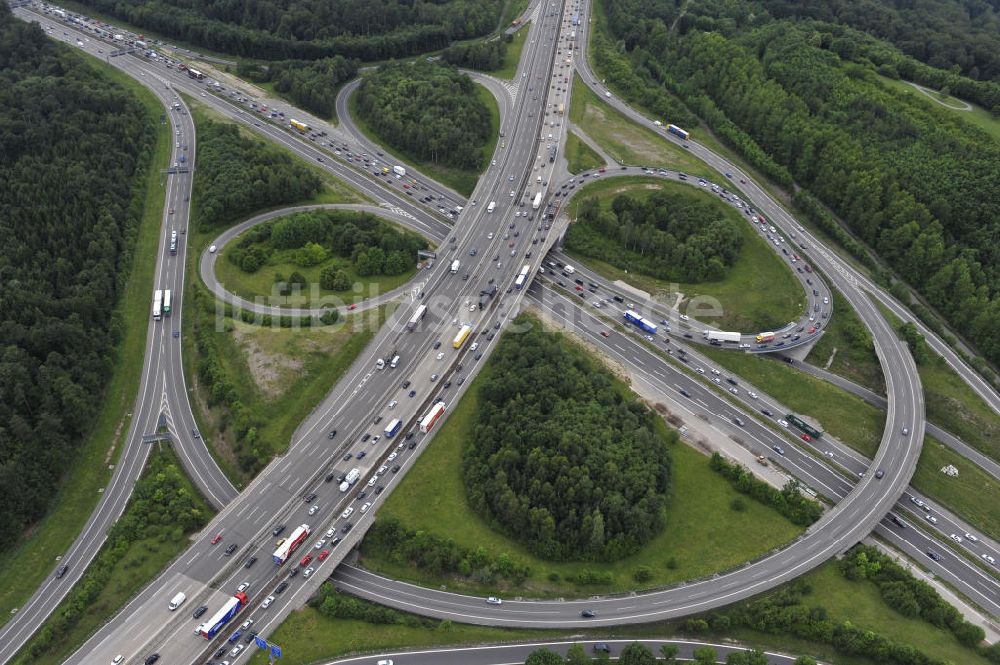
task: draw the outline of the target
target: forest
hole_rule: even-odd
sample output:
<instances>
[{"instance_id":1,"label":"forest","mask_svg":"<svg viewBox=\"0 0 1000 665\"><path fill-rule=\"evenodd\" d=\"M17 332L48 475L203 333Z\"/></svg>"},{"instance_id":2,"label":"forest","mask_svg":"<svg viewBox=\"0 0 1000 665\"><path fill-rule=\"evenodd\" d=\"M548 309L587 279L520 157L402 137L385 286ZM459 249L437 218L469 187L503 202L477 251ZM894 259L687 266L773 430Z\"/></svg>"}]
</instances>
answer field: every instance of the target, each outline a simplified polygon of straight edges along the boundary
<instances>
[{"instance_id":1,"label":"forest","mask_svg":"<svg viewBox=\"0 0 1000 665\"><path fill-rule=\"evenodd\" d=\"M751 162L783 184L797 183L837 213L855 233L974 343L989 361L1000 362L1000 242L1000 146L988 134L928 100L894 91L876 76L874 64L854 36L826 23L777 21L727 36L693 29L679 38L666 39L664 25L656 18L623 25L636 65L680 98ZM707 3L696 10L704 13L725 3ZM643 5L632 4L629 10L641 12ZM669 69L656 63L670 62Z\"/></svg>"},{"instance_id":2,"label":"forest","mask_svg":"<svg viewBox=\"0 0 1000 665\"><path fill-rule=\"evenodd\" d=\"M284 95L297 105L323 118L330 118L335 114L337 93L341 85L355 77L360 63L355 59L349 59L339 56L311 61L299 61L289 60L272 62L265 64L242 61L236 66L238 75L256 83L272 83L276 92Z\"/></svg>"},{"instance_id":3,"label":"forest","mask_svg":"<svg viewBox=\"0 0 1000 665\"><path fill-rule=\"evenodd\" d=\"M338 55L368 61L398 58L445 48L453 41L482 36L497 28L503 3L499 0L441 0L434 2L413 2L390 0L251 0L236 3L220 0L84 0L82 4L150 31L222 53L265 60L314 60Z\"/></svg>"},{"instance_id":4,"label":"forest","mask_svg":"<svg viewBox=\"0 0 1000 665\"><path fill-rule=\"evenodd\" d=\"M742 244L742 236L737 221L727 216L721 205L711 198L673 191L658 190L643 198L619 194L605 207L595 198L587 199L579 207L577 221L569 227L565 243L567 248L618 267L670 281L696 282L721 280L738 257Z\"/></svg>"},{"instance_id":5,"label":"forest","mask_svg":"<svg viewBox=\"0 0 1000 665\"><path fill-rule=\"evenodd\" d=\"M475 85L469 77L460 73L453 67L419 61L415 63L397 63L384 65L373 75L366 78L355 94L359 114L378 136L397 149L413 155L420 159L455 168L478 169L483 159L483 149L490 137L490 111L478 95Z\"/></svg>"},{"instance_id":6,"label":"forest","mask_svg":"<svg viewBox=\"0 0 1000 665\"><path fill-rule=\"evenodd\" d=\"M369 213L363 212L328 210L315 210L295 213L258 226L245 234L226 255L228 260L247 272L254 272L263 267L277 251L294 264L303 267L319 265L333 257L349 259L354 271L358 276L398 275L410 270L418 261L417 252L426 248L426 241L416 234L404 231ZM349 276L334 264L321 272L321 285L325 290L343 291L352 287ZM299 283L293 276L288 283Z\"/></svg>"},{"instance_id":7,"label":"forest","mask_svg":"<svg viewBox=\"0 0 1000 665\"><path fill-rule=\"evenodd\" d=\"M210 230L218 226L227 225L252 212L268 207L309 199L320 190L322 183L318 175L295 160L285 151L242 135L236 125L206 120L198 124L198 167L193 189L193 218L201 230Z\"/></svg>"},{"instance_id":8,"label":"forest","mask_svg":"<svg viewBox=\"0 0 1000 665\"><path fill-rule=\"evenodd\" d=\"M454 44L443 51L441 56L443 60L449 64L459 67L474 69L482 71L494 71L502 67L507 51L508 43L511 39L511 35L505 35L505 38L494 39L473 43Z\"/></svg>"},{"instance_id":9,"label":"forest","mask_svg":"<svg viewBox=\"0 0 1000 665\"><path fill-rule=\"evenodd\" d=\"M0 183L0 395L0 522L16 535L47 512L60 480L94 424L108 378L116 361L115 344L122 338L123 322L115 311L129 274L145 194L144 183L155 139L154 121L141 103L70 50L46 38L39 27L14 18L6 5L0 8ZM6 538L4 548L18 541Z\"/></svg>"},{"instance_id":10,"label":"forest","mask_svg":"<svg viewBox=\"0 0 1000 665\"><path fill-rule=\"evenodd\" d=\"M564 336L543 332L536 321L521 316L514 327L524 331L506 334L489 360L488 372L483 375L477 424L462 458L462 475L471 506L479 514L534 553L552 560L614 560L635 552L662 528L670 480L671 461L669 444L676 434L662 435L655 425L656 416L619 385L582 350L568 343Z\"/></svg>"}]
</instances>

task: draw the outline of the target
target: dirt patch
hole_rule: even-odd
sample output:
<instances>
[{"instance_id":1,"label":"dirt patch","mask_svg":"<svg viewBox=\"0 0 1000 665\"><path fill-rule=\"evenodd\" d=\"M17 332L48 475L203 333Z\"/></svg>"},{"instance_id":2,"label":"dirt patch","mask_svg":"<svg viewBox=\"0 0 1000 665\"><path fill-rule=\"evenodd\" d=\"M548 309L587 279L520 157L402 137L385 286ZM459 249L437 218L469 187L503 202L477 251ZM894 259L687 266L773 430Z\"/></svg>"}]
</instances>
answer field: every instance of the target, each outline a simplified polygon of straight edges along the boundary
<instances>
[{"instance_id":1,"label":"dirt patch","mask_svg":"<svg viewBox=\"0 0 1000 665\"><path fill-rule=\"evenodd\" d=\"M638 131L634 131L629 128L615 133L614 139L630 150L643 162L661 160L665 158L662 147ZM593 126L606 125L610 122L614 122L618 126L617 117L613 120L609 119L609 114L602 109L593 105L588 105L583 118L596 124Z\"/></svg>"},{"instance_id":2,"label":"dirt patch","mask_svg":"<svg viewBox=\"0 0 1000 665\"><path fill-rule=\"evenodd\" d=\"M288 356L270 353L264 350L251 331L238 326L233 330L234 340L246 355L247 367L255 384L264 396L271 398L276 397L282 393L286 387L290 378L299 373L303 366L303 362Z\"/></svg>"}]
</instances>

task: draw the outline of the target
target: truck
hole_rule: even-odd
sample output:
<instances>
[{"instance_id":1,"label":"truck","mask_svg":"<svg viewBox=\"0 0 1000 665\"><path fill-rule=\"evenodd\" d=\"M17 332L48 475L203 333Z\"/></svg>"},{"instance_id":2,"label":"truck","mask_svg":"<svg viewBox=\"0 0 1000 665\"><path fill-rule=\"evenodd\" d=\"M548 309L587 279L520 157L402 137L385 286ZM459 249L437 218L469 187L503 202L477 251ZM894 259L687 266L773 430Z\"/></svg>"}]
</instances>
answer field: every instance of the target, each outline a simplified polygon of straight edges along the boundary
<instances>
[{"instance_id":1,"label":"truck","mask_svg":"<svg viewBox=\"0 0 1000 665\"><path fill-rule=\"evenodd\" d=\"M295 529L274 552L272 558L276 566L282 566L297 548L311 533L309 525L303 523Z\"/></svg>"},{"instance_id":2,"label":"truck","mask_svg":"<svg viewBox=\"0 0 1000 665\"><path fill-rule=\"evenodd\" d=\"M289 123L291 127L303 133L307 132L310 129L308 125L295 119L290 119Z\"/></svg>"},{"instance_id":3,"label":"truck","mask_svg":"<svg viewBox=\"0 0 1000 665\"><path fill-rule=\"evenodd\" d=\"M395 436L400 430L402 425L402 421L397 418L391 421L384 430L384 434L386 438L391 438Z\"/></svg>"},{"instance_id":4,"label":"truck","mask_svg":"<svg viewBox=\"0 0 1000 665\"><path fill-rule=\"evenodd\" d=\"M741 333L737 332L707 331L706 335L706 339L710 341L715 341L731 343L739 343L741 339Z\"/></svg>"},{"instance_id":5,"label":"truck","mask_svg":"<svg viewBox=\"0 0 1000 665\"><path fill-rule=\"evenodd\" d=\"M515 286L519 290L523 288L530 270L530 265L524 265L517 278L516 277Z\"/></svg>"},{"instance_id":6,"label":"truck","mask_svg":"<svg viewBox=\"0 0 1000 665\"><path fill-rule=\"evenodd\" d=\"M357 468L352 468L346 475L339 487L340 492L346 492L351 486L355 484L360 477L360 470Z\"/></svg>"},{"instance_id":7,"label":"truck","mask_svg":"<svg viewBox=\"0 0 1000 665\"><path fill-rule=\"evenodd\" d=\"M451 274L457 274L460 268L460 262L458 259L454 259L451 265L451 269L450 270Z\"/></svg>"},{"instance_id":8,"label":"truck","mask_svg":"<svg viewBox=\"0 0 1000 665\"><path fill-rule=\"evenodd\" d=\"M492 201L488 204L487 209L487 213L491 213L495 210L496 206L496 201Z\"/></svg>"},{"instance_id":9,"label":"truck","mask_svg":"<svg viewBox=\"0 0 1000 665\"><path fill-rule=\"evenodd\" d=\"M435 423L446 410L446 406L443 401L439 401L429 410L421 420L419 426L420 431L426 434L433 427Z\"/></svg>"},{"instance_id":10,"label":"truck","mask_svg":"<svg viewBox=\"0 0 1000 665\"><path fill-rule=\"evenodd\" d=\"M574 30L575 31L571 31L569 39L572 41L576 39L576 31Z\"/></svg>"},{"instance_id":11,"label":"truck","mask_svg":"<svg viewBox=\"0 0 1000 665\"><path fill-rule=\"evenodd\" d=\"M575 270L574 266L569 265L565 265L567 266L564 266L564 272L565 272L569 275L570 275L574 274Z\"/></svg>"},{"instance_id":12,"label":"truck","mask_svg":"<svg viewBox=\"0 0 1000 665\"><path fill-rule=\"evenodd\" d=\"M453 348L457 349L461 347L464 342L469 335L471 331L471 326L466 324L467 325L463 325L456 336L453 341Z\"/></svg>"},{"instance_id":13,"label":"truck","mask_svg":"<svg viewBox=\"0 0 1000 665\"><path fill-rule=\"evenodd\" d=\"M161 320L162 316L162 310L163 290L157 290L154 292L153 311L153 319L157 321Z\"/></svg>"},{"instance_id":14,"label":"truck","mask_svg":"<svg viewBox=\"0 0 1000 665\"><path fill-rule=\"evenodd\" d=\"M785 419L788 423L802 431L808 435L813 439L819 439L823 436L823 432L813 427L799 417L794 414L786 414Z\"/></svg>"},{"instance_id":15,"label":"truck","mask_svg":"<svg viewBox=\"0 0 1000 665\"><path fill-rule=\"evenodd\" d=\"M178 241L177 234L176 230L171 232L171 237L170 241L169 250L171 255L176 255L177 251L177 247Z\"/></svg>"},{"instance_id":16,"label":"truck","mask_svg":"<svg viewBox=\"0 0 1000 665\"><path fill-rule=\"evenodd\" d=\"M645 319L632 310L627 310L624 315L624 317L628 322L637 326L646 332L654 335L657 331L657 326L649 320Z\"/></svg>"},{"instance_id":17,"label":"truck","mask_svg":"<svg viewBox=\"0 0 1000 665\"><path fill-rule=\"evenodd\" d=\"M162 309L163 315L170 316L172 308L172 294L171 290L165 290L163 298Z\"/></svg>"},{"instance_id":18,"label":"truck","mask_svg":"<svg viewBox=\"0 0 1000 665\"><path fill-rule=\"evenodd\" d=\"M535 196L532 203L532 208L535 210L539 209L541 203L542 197L542 193L538 192Z\"/></svg>"},{"instance_id":19,"label":"truck","mask_svg":"<svg viewBox=\"0 0 1000 665\"><path fill-rule=\"evenodd\" d=\"M422 304L417 307L417 308L406 324L406 329L411 332L415 330L418 324L425 314L428 308Z\"/></svg>"},{"instance_id":20,"label":"truck","mask_svg":"<svg viewBox=\"0 0 1000 665\"><path fill-rule=\"evenodd\" d=\"M203 80L205 78L204 74L197 70L189 67L188 72L188 76L193 79L199 80Z\"/></svg>"},{"instance_id":21,"label":"truck","mask_svg":"<svg viewBox=\"0 0 1000 665\"><path fill-rule=\"evenodd\" d=\"M667 129L668 132L673 134L684 140L688 138L689 134L688 132L673 124L668 124Z\"/></svg>"},{"instance_id":22,"label":"truck","mask_svg":"<svg viewBox=\"0 0 1000 665\"><path fill-rule=\"evenodd\" d=\"M758 344L767 343L772 342L775 338L775 332L763 332L756 335L755 339Z\"/></svg>"},{"instance_id":23,"label":"truck","mask_svg":"<svg viewBox=\"0 0 1000 665\"><path fill-rule=\"evenodd\" d=\"M196 632L207 640L211 640L248 602L248 598L246 594L242 592L238 592L225 603L210 619L199 626Z\"/></svg>"},{"instance_id":24,"label":"truck","mask_svg":"<svg viewBox=\"0 0 1000 665\"><path fill-rule=\"evenodd\" d=\"M391 168L395 174L400 177L404 177L406 175L406 171L404 167L399 165L395 165Z\"/></svg>"},{"instance_id":25,"label":"truck","mask_svg":"<svg viewBox=\"0 0 1000 665\"><path fill-rule=\"evenodd\" d=\"M560 103L558 107L558 112L560 115L564 114L565 108L564 104Z\"/></svg>"}]
</instances>

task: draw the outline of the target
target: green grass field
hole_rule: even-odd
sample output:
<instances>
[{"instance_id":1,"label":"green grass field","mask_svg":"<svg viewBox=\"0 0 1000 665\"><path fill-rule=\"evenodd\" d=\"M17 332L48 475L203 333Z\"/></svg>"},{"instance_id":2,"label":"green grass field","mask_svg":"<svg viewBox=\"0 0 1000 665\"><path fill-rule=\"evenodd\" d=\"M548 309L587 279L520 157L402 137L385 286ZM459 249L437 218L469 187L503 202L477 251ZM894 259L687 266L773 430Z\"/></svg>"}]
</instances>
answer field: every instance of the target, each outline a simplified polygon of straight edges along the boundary
<instances>
[{"instance_id":1,"label":"green grass field","mask_svg":"<svg viewBox=\"0 0 1000 665\"><path fill-rule=\"evenodd\" d=\"M408 282L416 272L415 267L400 275L359 277L348 258L332 257L321 264L305 268L297 266L290 259L295 250L281 250L276 252L269 263L256 272L248 274L224 257L216 262L216 277L227 290L251 301L270 296L274 286L276 273L280 273L286 277L297 271L305 277L308 285L302 292L300 301L285 304L286 297L277 295L273 301L283 307L312 307L330 303L339 304L358 303L388 292ZM345 271L353 284L358 285L358 290L330 291L320 287L320 273L328 266L335 266Z\"/></svg>"},{"instance_id":2,"label":"green grass field","mask_svg":"<svg viewBox=\"0 0 1000 665\"><path fill-rule=\"evenodd\" d=\"M471 196L480 175L490 163L497 145L500 124L499 107L495 98L486 88L477 84L476 89L481 100L490 111L490 137L483 149L483 155L478 170L471 170L449 167L418 159L416 156L395 148L389 143L380 138L361 116L357 108L356 96L352 95L349 102L351 118L361 132L371 140L382 147L385 153L415 166L420 172L452 189L466 197Z\"/></svg>"},{"instance_id":3,"label":"green grass field","mask_svg":"<svg viewBox=\"0 0 1000 665\"><path fill-rule=\"evenodd\" d=\"M956 512L968 522L994 538L1000 537L1000 483L976 466L928 435L924 441L922 452L912 482L914 487ZM958 477L950 477L940 472L949 463L959 470Z\"/></svg>"},{"instance_id":4,"label":"green grass field","mask_svg":"<svg viewBox=\"0 0 1000 665\"><path fill-rule=\"evenodd\" d=\"M604 162L600 155L596 152L574 132L569 131L567 135L567 141L565 151L569 172L574 174L601 166Z\"/></svg>"},{"instance_id":5,"label":"green grass field","mask_svg":"<svg viewBox=\"0 0 1000 665\"><path fill-rule=\"evenodd\" d=\"M526 38L529 31L530 21L527 21L513 36L511 42L508 43L506 52L502 66L492 74L497 77L510 80L514 78Z\"/></svg>"},{"instance_id":6,"label":"green grass field","mask_svg":"<svg viewBox=\"0 0 1000 665\"><path fill-rule=\"evenodd\" d=\"M469 506L460 472L460 458L478 409L478 388L483 378L477 378L416 465L385 503L379 515L397 518L410 529L425 530L450 539L465 547L483 547L494 555L505 553L516 561L530 565L531 575L522 586L504 591L532 596L582 595L657 586L710 574L736 565L793 539L801 531L773 510L748 499L745 512L734 512L729 505L738 495L726 481L709 469L707 458L682 444L673 445L673 482L663 530L637 554L613 563L549 562L534 556L517 542L491 529ZM454 579L440 579L413 567L396 565L375 551L362 547L362 562L366 567L422 584L460 589L475 593L497 592L496 588L479 588ZM614 577L611 586L579 586L568 579L587 570L609 571ZM641 566L648 566L653 578L640 586L633 579L633 573Z\"/></svg>"},{"instance_id":7,"label":"green grass field","mask_svg":"<svg viewBox=\"0 0 1000 665\"><path fill-rule=\"evenodd\" d=\"M918 367L925 395L927 418L994 460L1000 461L1000 416L987 405L942 359L935 357L932 362Z\"/></svg>"},{"instance_id":8,"label":"green grass field","mask_svg":"<svg viewBox=\"0 0 1000 665\"><path fill-rule=\"evenodd\" d=\"M721 306L722 316L710 318L691 309L686 310L691 316L708 321L721 329L751 331L777 327L797 318L806 306L804 293L788 267L737 212L729 206L716 202L720 214L736 220L743 237L741 254L724 279L714 282L672 284L634 272L629 272L606 263L585 257L577 257L608 279L624 281L652 294L672 306L675 298L673 294L678 291L688 299L715 299ZM587 185L570 206L570 215L574 214L574 206L591 195L608 202L623 191L641 199L655 189L663 189L703 200L715 200L712 196L690 186L657 178L628 176L602 179Z\"/></svg>"},{"instance_id":9,"label":"green grass field","mask_svg":"<svg viewBox=\"0 0 1000 665\"><path fill-rule=\"evenodd\" d=\"M879 79L889 88L903 93L912 95L924 100L938 108L951 111L956 119L969 123L985 131L996 140L1000 140L1000 120L992 115L989 111L978 106L950 96L941 96L937 91L921 92L908 82L877 75ZM962 110L966 104L972 107L972 110Z\"/></svg>"},{"instance_id":10,"label":"green grass field","mask_svg":"<svg viewBox=\"0 0 1000 665\"><path fill-rule=\"evenodd\" d=\"M134 251L134 263L116 313L123 323L123 339L115 351L114 366L104 395L96 396L93 407L99 411L92 433L74 452L74 462L63 477L60 488L46 517L11 545L0 565L0 622L7 622L12 613L55 568L55 556L64 553L82 528L101 496L99 492L110 480L113 471L108 467L117 461L128 428L139 385L149 316L150 301L164 198L160 169L169 163L172 137L168 124L158 124L154 149L150 157L143 213ZM128 76L113 68L101 67L103 74L133 92L155 121L165 112L152 94Z\"/></svg>"},{"instance_id":11,"label":"green grass field","mask_svg":"<svg viewBox=\"0 0 1000 665\"><path fill-rule=\"evenodd\" d=\"M190 538L179 528L172 530L163 530L154 537L145 538L131 543L122 559L116 564L106 585L79 621L56 641L40 656L33 658L30 665L58 665L83 643L99 626L109 619L165 567L176 556L190 545ZM170 457L172 466L177 468L182 478L183 486L191 496L195 497L199 508L209 520L214 513L185 475L180 463L170 448L166 446L160 454ZM21 665L28 662L24 656L13 661L15 665ZM133 505L126 510L135 510Z\"/></svg>"},{"instance_id":12,"label":"green grass field","mask_svg":"<svg viewBox=\"0 0 1000 665\"><path fill-rule=\"evenodd\" d=\"M811 350L806 360L811 364L824 369L832 355L833 361L827 369L832 372L881 394L885 392L884 377L874 348L866 348L858 343L851 335L850 331L864 328L853 309L840 292L833 289L832 294L833 313L826 327L825 332Z\"/></svg>"},{"instance_id":13,"label":"green grass field","mask_svg":"<svg viewBox=\"0 0 1000 665\"><path fill-rule=\"evenodd\" d=\"M701 162L652 131L634 124L619 112L603 102L583 82L578 75L574 76L570 108L570 120L579 127L609 155L621 164L676 169L722 182L724 178Z\"/></svg>"}]
</instances>

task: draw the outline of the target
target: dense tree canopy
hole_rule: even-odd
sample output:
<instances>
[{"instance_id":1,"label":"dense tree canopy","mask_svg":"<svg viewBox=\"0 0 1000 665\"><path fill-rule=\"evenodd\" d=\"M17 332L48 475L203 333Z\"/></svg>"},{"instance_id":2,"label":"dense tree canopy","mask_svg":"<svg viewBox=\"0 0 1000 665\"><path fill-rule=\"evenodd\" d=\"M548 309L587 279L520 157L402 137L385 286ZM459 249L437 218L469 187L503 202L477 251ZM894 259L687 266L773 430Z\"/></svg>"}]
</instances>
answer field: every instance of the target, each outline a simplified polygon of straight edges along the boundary
<instances>
[{"instance_id":1,"label":"dense tree canopy","mask_svg":"<svg viewBox=\"0 0 1000 665\"><path fill-rule=\"evenodd\" d=\"M612 25L632 48L632 58L692 107L747 158L782 182L801 184L842 217L852 229L994 361L1000 360L1000 231L1000 145L980 129L933 102L889 88L872 71L868 38L827 23L738 19L742 7L722 1L697 4L689 31L678 38L666 38L666 27L651 8L631 0L617 0L613 7L639 13ZM728 33L705 33L702 28L726 23L720 16L733 14Z\"/></svg>"},{"instance_id":2,"label":"dense tree canopy","mask_svg":"<svg viewBox=\"0 0 1000 665\"><path fill-rule=\"evenodd\" d=\"M339 56L312 61L297 61L289 60L262 64L241 62L238 67L238 74L256 82L271 82L275 90L289 98L292 102L313 113L326 118L333 116L335 112L336 96L341 84L355 77L359 64L356 59L349 59Z\"/></svg>"},{"instance_id":3,"label":"dense tree canopy","mask_svg":"<svg viewBox=\"0 0 1000 665\"><path fill-rule=\"evenodd\" d=\"M239 128L234 124L205 121L198 125L198 163L197 176L194 181L193 215L200 228L207 229L217 225L230 223L251 212L264 208L308 199L319 191L322 183L318 175L290 157L286 152L240 134Z\"/></svg>"},{"instance_id":4,"label":"dense tree canopy","mask_svg":"<svg viewBox=\"0 0 1000 665\"><path fill-rule=\"evenodd\" d=\"M621 193L612 200L610 206L601 206L597 199L586 200L580 208L577 220L570 227L566 240L567 247L582 254L596 258L616 266L667 280L694 282L721 279L739 256L742 240L738 221L729 216L724 206L712 198L669 190L659 190L644 199Z\"/></svg>"},{"instance_id":5,"label":"dense tree canopy","mask_svg":"<svg viewBox=\"0 0 1000 665\"><path fill-rule=\"evenodd\" d=\"M510 36L504 39L490 39L474 43L462 43L453 45L442 52L442 58L448 63L460 67L465 67L485 71L495 71L502 66L506 55Z\"/></svg>"},{"instance_id":6,"label":"dense tree canopy","mask_svg":"<svg viewBox=\"0 0 1000 665\"><path fill-rule=\"evenodd\" d=\"M463 475L470 502L478 512L540 556L555 559L613 560L629 554L651 539L661 528L670 476L670 456L667 439L655 428L655 414L625 392L581 350L568 344L562 336L543 332L535 324L525 332L506 334L490 360L489 371L481 387L478 422L463 458Z\"/></svg>"},{"instance_id":7,"label":"dense tree canopy","mask_svg":"<svg viewBox=\"0 0 1000 665\"><path fill-rule=\"evenodd\" d=\"M490 111L479 97L471 79L451 67L421 61L416 63L399 63L381 66L375 74L367 78L356 93L358 109L365 121L380 137L396 148L414 155L420 159L458 168L477 169L483 160L483 150L490 136Z\"/></svg>"},{"instance_id":8,"label":"dense tree canopy","mask_svg":"<svg viewBox=\"0 0 1000 665\"><path fill-rule=\"evenodd\" d=\"M141 211L143 174L148 166L154 133L153 119L137 100L70 50L47 39L38 27L13 18L5 4L0 10L0 254L0 522L14 533L45 514L60 479L92 425L114 360L113 346L120 339L122 322L113 316L130 266Z\"/></svg>"},{"instance_id":9,"label":"dense tree canopy","mask_svg":"<svg viewBox=\"0 0 1000 665\"><path fill-rule=\"evenodd\" d=\"M429 2L386 0L246 0L242 2L213 0L84 0L83 4L154 32L230 54L267 60L299 59L310 60L341 55L366 61L395 58L445 48L450 42L484 35L496 28L503 3L499 0L440 0Z\"/></svg>"}]
</instances>

